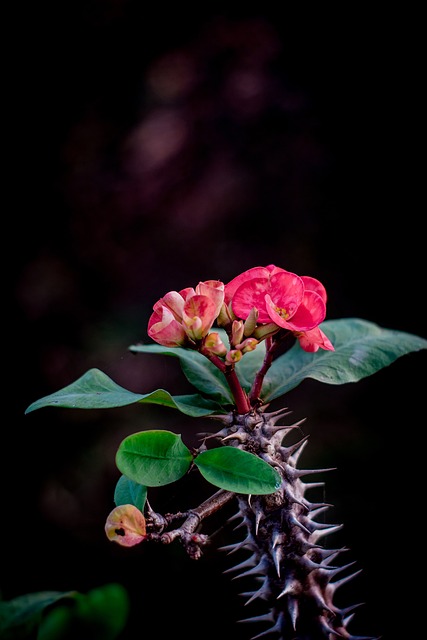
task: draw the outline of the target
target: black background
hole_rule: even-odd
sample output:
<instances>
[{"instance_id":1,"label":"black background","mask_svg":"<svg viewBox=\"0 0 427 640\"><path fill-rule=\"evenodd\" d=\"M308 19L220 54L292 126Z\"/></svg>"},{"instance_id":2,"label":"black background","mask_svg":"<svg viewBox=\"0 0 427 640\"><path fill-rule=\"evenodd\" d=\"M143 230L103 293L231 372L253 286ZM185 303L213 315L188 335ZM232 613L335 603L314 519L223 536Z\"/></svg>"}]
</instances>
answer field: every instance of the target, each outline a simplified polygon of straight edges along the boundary
<instances>
[{"instance_id":1,"label":"black background","mask_svg":"<svg viewBox=\"0 0 427 640\"><path fill-rule=\"evenodd\" d=\"M210 12L162 7L147 9L145 3L110 0L102 2L21 3L10 15L5 98L4 280L6 292L2 462L1 590L4 600L32 591L76 589L83 592L111 581L121 582L129 591L133 609L123 640L143 637L157 627L161 638L184 632L188 640L229 635L244 640L256 631L234 621L251 614L241 608L240 585L221 572L231 563L215 549L234 535L220 520L206 523L207 532L218 531L200 562L188 560L179 546L122 549L108 542L103 529L119 474L114 463L115 450L124 436L145 428L167 428L182 434L187 444L197 446L196 433L211 425L150 405L104 411L43 410L24 416L28 404L72 382L91 367L98 367L124 387L143 394L161 387L177 394L189 390L176 362L133 356L127 346L146 337L146 326L153 303L167 291L195 285L202 279L230 279L247 268L271 263L321 280L329 291L328 318L361 317L386 327L425 336L425 193L422 169L424 153L420 16L409 11L301 6L299 10ZM415 448L425 423L424 353L413 353L358 384L332 388L309 380L290 393L285 401L310 435L302 467L338 467L326 477L325 499L335 505L327 521L344 523L344 529L330 543L349 547L345 561L356 560L363 573L342 590L343 605L364 601L350 629L357 635L379 635L388 640L414 637L407 628L421 626L421 613L411 606L422 579L417 574L420 534L416 524ZM188 508L207 495L208 486L196 487L192 476L153 495L153 507L167 511Z\"/></svg>"}]
</instances>

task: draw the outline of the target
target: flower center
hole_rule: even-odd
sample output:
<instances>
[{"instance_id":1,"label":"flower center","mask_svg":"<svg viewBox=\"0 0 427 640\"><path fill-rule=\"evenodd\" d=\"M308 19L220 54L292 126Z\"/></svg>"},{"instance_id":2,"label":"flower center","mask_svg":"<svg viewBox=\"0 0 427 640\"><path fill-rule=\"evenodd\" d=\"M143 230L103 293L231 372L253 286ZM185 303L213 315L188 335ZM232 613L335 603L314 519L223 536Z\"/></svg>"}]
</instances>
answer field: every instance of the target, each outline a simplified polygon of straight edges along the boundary
<instances>
[{"instance_id":1,"label":"flower center","mask_svg":"<svg viewBox=\"0 0 427 640\"><path fill-rule=\"evenodd\" d=\"M281 308L277 306L275 306L275 310L279 316L286 320L290 317L290 315L288 311L284 308Z\"/></svg>"}]
</instances>

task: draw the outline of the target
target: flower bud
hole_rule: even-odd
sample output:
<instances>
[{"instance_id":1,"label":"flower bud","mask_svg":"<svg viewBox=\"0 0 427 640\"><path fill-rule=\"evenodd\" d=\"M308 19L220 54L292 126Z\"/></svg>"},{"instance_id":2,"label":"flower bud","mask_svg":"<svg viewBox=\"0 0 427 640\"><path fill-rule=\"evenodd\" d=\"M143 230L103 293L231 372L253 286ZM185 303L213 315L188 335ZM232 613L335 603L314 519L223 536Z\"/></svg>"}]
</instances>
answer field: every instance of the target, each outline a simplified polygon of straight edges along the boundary
<instances>
[{"instance_id":1,"label":"flower bud","mask_svg":"<svg viewBox=\"0 0 427 640\"><path fill-rule=\"evenodd\" d=\"M249 314L244 323L244 336L247 337L252 335L256 327L257 322L258 318L258 311L256 307L253 307L249 313Z\"/></svg>"},{"instance_id":2,"label":"flower bud","mask_svg":"<svg viewBox=\"0 0 427 640\"><path fill-rule=\"evenodd\" d=\"M257 345L258 345L259 341L254 338L248 338L241 343L237 345L236 344L236 348L242 351L242 354L255 350Z\"/></svg>"},{"instance_id":3,"label":"flower bud","mask_svg":"<svg viewBox=\"0 0 427 640\"><path fill-rule=\"evenodd\" d=\"M217 318L217 325L224 328L228 327L232 322L235 317L231 309L231 303L228 307L225 303L223 303L220 310L219 314Z\"/></svg>"},{"instance_id":4,"label":"flower bud","mask_svg":"<svg viewBox=\"0 0 427 640\"><path fill-rule=\"evenodd\" d=\"M227 352L225 360L226 360L226 364L230 364L228 365L234 364L240 361L242 357L242 353L239 349L234 349Z\"/></svg>"},{"instance_id":5,"label":"flower bud","mask_svg":"<svg viewBox=\"0 0 427 640\"><path fill-rule=\"evenodd\" d=\"M253 337L260 341L265 339L275 334L280 328L279 326L274 323L269 323L267 324L263 324L257 326L253 333Z\"/></svg>"},{"instance_id":6,"label":"flower bud","mask_svg":"<svg viewBox=\"0 0 427 640\"><path fill-rule=\"evenodd\" d=\"M232 324L232 329L231 344L234 345L240 343L243 337L243 321L241 320L234 320Z\"/></svg>"},{"instance_id":7,"label":"flower bud","mask_svg":"<svg viewBox=\"0 0 427 640\"><path fill-rule=\"evenodd\" d=\"M222 357L226 355L227 349L217 332L212 332L207 335L203 341L203 345L202 352L208 355L216 355Z\"/></svg>"}]
</instances>

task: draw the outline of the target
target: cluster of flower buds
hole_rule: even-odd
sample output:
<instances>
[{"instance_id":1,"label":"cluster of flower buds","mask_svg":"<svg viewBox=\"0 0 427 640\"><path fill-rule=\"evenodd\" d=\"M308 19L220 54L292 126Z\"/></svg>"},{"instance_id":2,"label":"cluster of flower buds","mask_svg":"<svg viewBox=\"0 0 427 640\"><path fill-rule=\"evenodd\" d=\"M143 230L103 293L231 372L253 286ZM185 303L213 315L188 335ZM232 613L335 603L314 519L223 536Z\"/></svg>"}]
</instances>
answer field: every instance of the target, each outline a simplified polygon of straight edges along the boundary
<instances>
[{"instance_id":1,"label":"cluster of flower buds","mask_svg":"<svg viewBox=\"0 0 427 640\"><path fill-rule=\"evenodd\" d=\"M239 361L244 354L255 349L259 342L283 330L295 336L305 351L314 352L319 349L334 350L332 344L318 325L325 319L327 297L325 288L316 278L301 276L272 265L265 267L254 267L244 272L226 284L217 280L200 281L196 287L168 293L155 304L148 325L148 334L155 342L168 347L182 346L197 349L205 355L223 358L225 363L230 365ZM226 347L217 331L210 332L215 322L228 333L230 348Z\"/></svg>"}]
</instances>

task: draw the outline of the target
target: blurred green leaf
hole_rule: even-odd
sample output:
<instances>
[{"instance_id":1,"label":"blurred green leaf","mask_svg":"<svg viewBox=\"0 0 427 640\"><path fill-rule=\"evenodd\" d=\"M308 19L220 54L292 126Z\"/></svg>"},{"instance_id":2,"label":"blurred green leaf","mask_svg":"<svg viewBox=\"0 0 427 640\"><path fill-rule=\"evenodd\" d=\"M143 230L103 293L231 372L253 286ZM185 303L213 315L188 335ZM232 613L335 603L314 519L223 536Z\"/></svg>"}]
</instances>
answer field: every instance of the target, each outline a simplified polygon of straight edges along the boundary
<instances>
[{"instance_id":1,"label":"blurred green leaf","mask_svg":"<svg viewBox=\"0 0 427 640\"><path fill-rule=\"evenodd\" d=\"M3 640L17 640L23 638L27 638L30 633L36 629L42 618L42 614L45 608L65 598L75 598L76 592L45 591L27 594L17 597L9 601L0 601L0 637Z\"/></svg>"}]
</instances>

